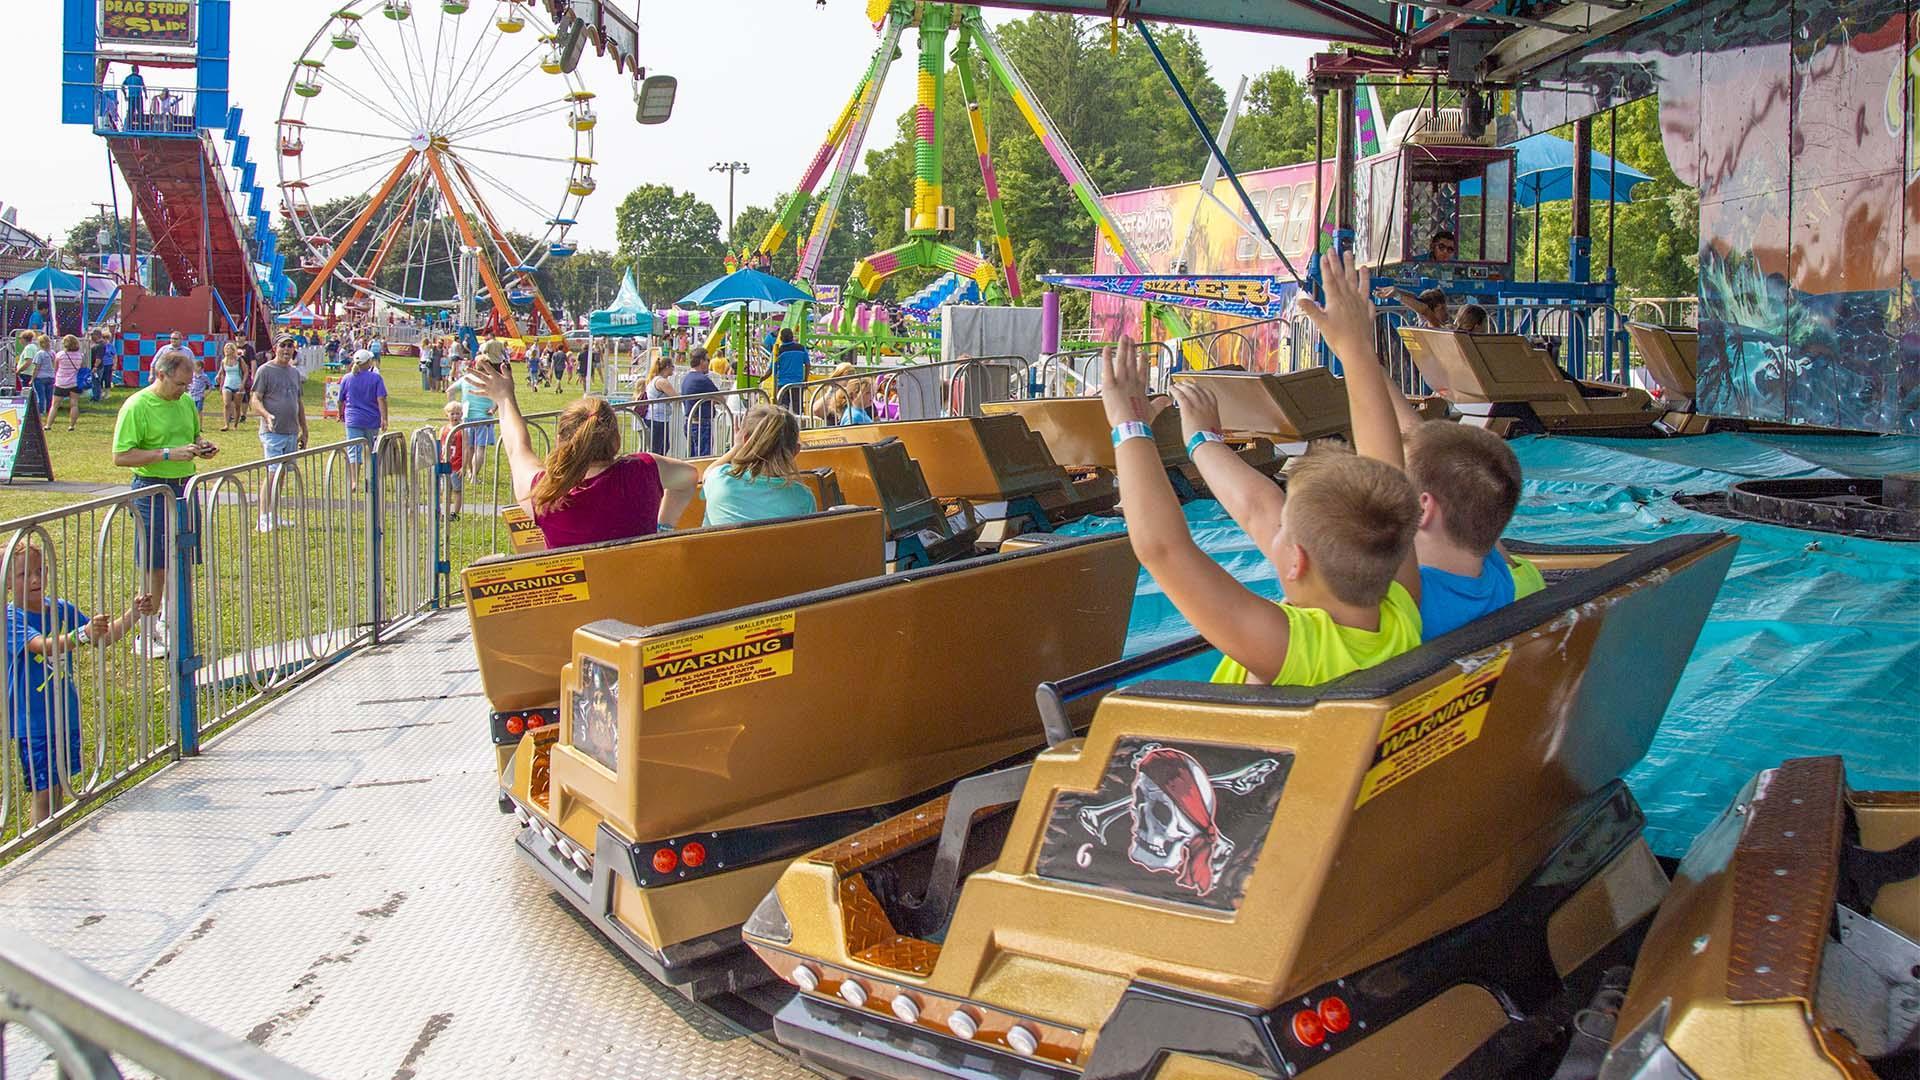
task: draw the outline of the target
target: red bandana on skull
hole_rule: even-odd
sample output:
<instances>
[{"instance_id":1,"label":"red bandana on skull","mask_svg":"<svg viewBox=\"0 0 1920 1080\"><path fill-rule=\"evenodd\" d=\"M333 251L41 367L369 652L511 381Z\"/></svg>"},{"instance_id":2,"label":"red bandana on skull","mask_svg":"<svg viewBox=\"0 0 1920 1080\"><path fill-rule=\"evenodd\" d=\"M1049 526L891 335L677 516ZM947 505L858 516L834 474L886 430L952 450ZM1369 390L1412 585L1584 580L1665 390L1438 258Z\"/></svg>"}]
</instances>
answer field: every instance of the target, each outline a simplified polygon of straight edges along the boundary
<instances>
[{"instance_id":1,"label":"red bandana on skull","mask_svg":"<svg viewBox=\"0 0 1920 1080\"><path fill-rule=\"evenodd\" d=\"M1214 852L1222 838L1215 819L1213 789L1208 776L1193 757L1177 749L1158 747L1145 753L1136 764L1136 772L1159 788L1196 831L1186 842L1176 879L1177 884L1204 896L1214 888Z\"/></svg>"}]
</instances>

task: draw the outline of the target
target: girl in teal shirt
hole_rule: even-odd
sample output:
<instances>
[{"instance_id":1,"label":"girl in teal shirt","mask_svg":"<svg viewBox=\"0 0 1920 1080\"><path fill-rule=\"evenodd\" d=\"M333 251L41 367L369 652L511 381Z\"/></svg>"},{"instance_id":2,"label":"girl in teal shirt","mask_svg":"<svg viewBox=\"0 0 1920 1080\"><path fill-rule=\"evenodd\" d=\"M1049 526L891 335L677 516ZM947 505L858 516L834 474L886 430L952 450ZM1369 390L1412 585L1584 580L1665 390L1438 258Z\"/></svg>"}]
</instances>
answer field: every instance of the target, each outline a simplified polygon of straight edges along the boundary
<instances>
[{"instance_id":1,"label":"girl in teal shirt","mask_svg":"<svg viewBox=\"0 0 1920 1080\"><path fill-rule=\"evenodd\" d=\"M749 410L742 431L731 450L709 466L704 475L702 489L706 507L703 525L728 525L808 514L818 509L812 491L796 477L795 458L799 449L797 417L781 407L762 403Z\"/></svg>"}]
</instances>

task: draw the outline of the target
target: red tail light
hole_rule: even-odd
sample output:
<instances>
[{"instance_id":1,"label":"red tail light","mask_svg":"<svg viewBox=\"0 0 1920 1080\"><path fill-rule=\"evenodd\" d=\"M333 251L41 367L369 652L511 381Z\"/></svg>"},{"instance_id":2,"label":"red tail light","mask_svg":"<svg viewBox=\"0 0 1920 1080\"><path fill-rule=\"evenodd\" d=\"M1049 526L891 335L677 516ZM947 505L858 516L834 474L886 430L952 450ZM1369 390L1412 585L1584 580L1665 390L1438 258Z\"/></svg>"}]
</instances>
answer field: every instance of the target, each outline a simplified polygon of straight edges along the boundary
<instances>
[{"instance_id":1,"label":"red tail light","mask_svg":"<svg viewBox=\"0 0 1920 1080\"><path fill-rule=\"evenodd\" d=\"M663 875L673 872L678 865L679 859L675 852L670 848L662 847L655 851L652 858L652 865L655 872Z\"/></svg>"},{"instance_id":2,"label":"red tail light","mask_svg":"<svg viewBox=\"0 0 1920 1080\"><path fill-rule=\"evenodd\" d=\"M1348 1029L1352 1019L1349 1007L1343 999L1330 995L1319 1003L1317 1013L1327 1033L1338 1034Z\"/></svg>"},{"instance_id":3,"label":"red tail light","mask_svg":"<svg viewBox=\"0 0 1920 1080\"><path fill-rule=\"evenodd\" d=\"M525 723L528 728L538 728L544 725L546 721L544 716L537 714L528 714L525 718Z\"/></svg>"},{"instance_id":4,"label":"red tail light","mask_svg":"<svg viewBox=\"0 0 1920 1080\"><path fill-rule=\"evenodd\" d=\"M686 843L681 850L680 857L685 866L691 869L701 867L707 859L707 852L703 845L696 841Z\"/></svg>"},{"instance_id":5,"label":"red tail light","mask_svg":"<svg viewBox=\"0 0 1920 1080\"><path fill-rule=\"evenodd\" d=\"M504 724L505 730L511 735L520 735L526 727L523 717L516 715L507 718Z\"/></svg>"},{"instance_id":6,"label":"red tail light","mask_svg":"<svg viewBox=\"0 0 1920 1080\"><path fill-rule=\"evenodd\" d=\"M1296 1040L1306 1047L1317 1047L1326 1040L1326 1027L1318 1013L1312 1010L1302 1010L1295 1013L1291 1020L1291 1030Z\"/></svg>"}]
</instances>

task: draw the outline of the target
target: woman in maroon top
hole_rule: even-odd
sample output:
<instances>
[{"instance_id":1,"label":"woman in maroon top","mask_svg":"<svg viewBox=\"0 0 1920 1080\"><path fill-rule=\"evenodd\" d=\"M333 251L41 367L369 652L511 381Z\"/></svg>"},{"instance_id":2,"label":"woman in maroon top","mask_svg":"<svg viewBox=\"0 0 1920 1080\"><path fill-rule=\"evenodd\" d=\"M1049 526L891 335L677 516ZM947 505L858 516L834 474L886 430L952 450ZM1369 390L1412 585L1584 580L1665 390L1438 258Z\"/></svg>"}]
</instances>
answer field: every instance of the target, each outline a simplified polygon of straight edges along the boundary
<instances>
[{"instance_id":1,"label":"woman in maroon top","mask_svg":"<svg viewBox=\"0 0 1920 1080\"><path fill-rule=\"evenodd\" d=\"M677 459L643 453L621 456L621 434L614 412L604 399L587 395L563 409L557 421L557 445L545 461L533 449L527 426L515 400L513 380L507 370L482 360L466 376L476 390L497 404L501 446L508 457L515 499L539 524L549 548L622 540L653 534L663 525L679 520L695 493L698 474L692 466Z\"/></svg>"}]
</instances>

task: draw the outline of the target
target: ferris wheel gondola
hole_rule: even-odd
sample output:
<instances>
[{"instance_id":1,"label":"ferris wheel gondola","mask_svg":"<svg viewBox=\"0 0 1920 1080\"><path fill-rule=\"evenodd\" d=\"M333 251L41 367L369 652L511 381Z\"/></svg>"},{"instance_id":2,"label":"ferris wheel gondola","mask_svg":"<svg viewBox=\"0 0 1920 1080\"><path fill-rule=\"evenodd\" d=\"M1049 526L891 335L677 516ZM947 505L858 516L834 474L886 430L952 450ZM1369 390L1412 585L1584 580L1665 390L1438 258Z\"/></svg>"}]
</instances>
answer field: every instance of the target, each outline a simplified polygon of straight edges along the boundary
<instances>
[{"instance_id":1,"label":"ferris wheel gondola","mask_svg":"<svg viewBox=\"0 0 1920 1080\"><path fill-rule=\"evenodd\" d=\"M523 316L508 302L510 292L524 292L535 322L561 332L530 274L515 276L512 269L572 255L565 233L597 186L592 176L592 96L569 71L553 72L543 58L556 42L538 4L498 0L492 19L470 21L466 0L418 6L408 0L352 0L329 14L294 64L282 105L279 134L282 201L291 224L321 265L299 268L313 275L300 300L311 305L329 280L342 283L353 297L422 306L458 307L464 253L479 252L473 267L502 324L518 337ZM531 27L535 40L513 37Z\"/></svg>"}]
</instances>

